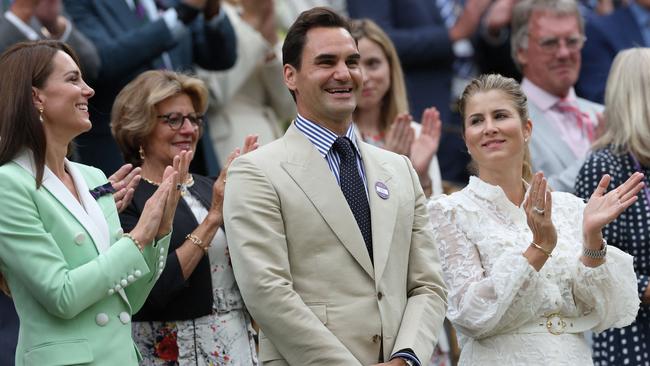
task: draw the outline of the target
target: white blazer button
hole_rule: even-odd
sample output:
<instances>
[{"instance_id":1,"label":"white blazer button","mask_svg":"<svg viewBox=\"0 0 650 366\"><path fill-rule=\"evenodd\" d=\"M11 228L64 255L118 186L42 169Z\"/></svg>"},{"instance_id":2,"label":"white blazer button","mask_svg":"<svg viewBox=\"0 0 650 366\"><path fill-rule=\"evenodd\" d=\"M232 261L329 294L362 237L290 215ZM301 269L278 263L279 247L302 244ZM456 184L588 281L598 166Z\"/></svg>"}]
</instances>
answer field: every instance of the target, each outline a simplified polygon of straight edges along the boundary
<instances>
[{"instance_id":1,"label":"white blazer button","mask_svg":"<svg viewBox=\"0 0 650 366\"><path fill-rule=\"evenodd\" d=\"M108 290L108 295L113 295L115 293L114 288L113 290L112 288Z\"/></svg>"},{"instance_id":2,"label":"white blazer button","mask_svg":"<svg viewBox=\"0 0 650 366\"><path fill-rule=\"evenodd\" d=\"M129 314L126 312L121 312L119 315L119 317L120 321L124 324L128 324L129 323L131 319Z\"/></svg>"},{"instance_id":3,"label":"white blazer button","mask_svg":"<svg viewBox=\"0 0 650 366\"><path fill-rule=\"evenodd\" d=\"M85 239L85 237L84 233L78 233L77 235L76 233L74 240L77 245L82 245Z\"/></svg>"},{"instance_id":4,"label":"white blazer button","mask_svg":"<svg viewBox=\"0 0 650 366\"><path fill-rule=\"evenodd\" d=\"M116 284L118 285L115 285L114 289L116 290L114 291L119 291L123 288L122 287L120 284Z\"/></svg>"},{"instance_id":5,"label":"white blazer button","mask_svg":"<svg viewBox=\"0 0 650 366\"><path fill-rule=\"evenodd\" d=\"M96 316L96 324L100 326L104 326L109 323L109 318L107 314L105 313L98 313Z\"/></svg>"},{"instance_id":6,"label":"white blazer button","mask_svg":"<svg viewBox=\"0 0 650 366\"><path fill-rule=\"evenodd\" d=\"M126 287L128 285L128 281L126 279L122 279L120 282L120 283L122 287Z\"/></svg>"},{"instance_id":7,"label":"white blazer button","mask_svg":"<svg viewBox=\"0 0 650 366\"><path fill-rule=\"evenodd\" d=\"M166 264L162 261L159 262L159 267L162 267L160 268L164 267L164 264Z\"/></svg>"},{"instance_id":8,"label":"white blazer button","mask_svg":"<svg viewBox=\"0 0 650 366\"><path fill-rule=\"evenodd\" d=\"M128 282L133 282L135 281L135 277L132 275L128 275L127 278Z\"/></svg>"},{"instance_id":9,"label":"white blazer button","mask_svg":"<svg viewBox=\"0 0 650 366\"><path fill-rule=\"evenodd\" d=\"M160 253L163 254L164 254L164 248L161 247L160 249Z\"/></svg>"},{"instance_id":10,"label":"white blazer button","mask_svg":"<svg viewBox=\"0 0 650 366\"><path fill-rule=\"evenodd\" d=\"M122 228L118 228L116 231L116 236L117 234L118 238L122 236L124 232Z\"/></svg>"},{"instance_id":11,"label":"white blazer button","mask_svg":"<svg viewBox=\"0 0 650 366\"><path fill-rule=\"evenodd\" d=\"M141 277L142 273L140 270L135 270L134 272L134 276L137 278Z\"/></svg>"},{"instance_id":12,"label":"white blazer button","mask_svg":"<svg viewBox=\"0 0 650 366\"><path fill-rule=\"evenodd\" d=\"M160 261L164 261L165 259L166 258L162 255L160 255L159 258Z\"/></svg>"},{"instance_id":13,"label":"white blazer button","mask_svg":"<svg viewBox=\"0 0 650 366\"><path fill-rule=\"evenodd\" d=\"M162 275L163 270L161 267L158 272L159 276L160 276L161 273Z\"/></svg>"}]
</instances>

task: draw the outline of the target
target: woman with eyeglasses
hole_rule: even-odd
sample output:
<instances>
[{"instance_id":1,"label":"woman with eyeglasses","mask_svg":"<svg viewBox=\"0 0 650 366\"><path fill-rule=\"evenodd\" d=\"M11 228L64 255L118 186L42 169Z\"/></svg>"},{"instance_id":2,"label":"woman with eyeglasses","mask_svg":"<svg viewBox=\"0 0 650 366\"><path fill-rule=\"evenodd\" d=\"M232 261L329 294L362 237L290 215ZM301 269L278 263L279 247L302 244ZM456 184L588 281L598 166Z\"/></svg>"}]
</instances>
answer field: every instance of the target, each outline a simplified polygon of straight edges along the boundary
<instances>
[{"instance_id":1,"label":"woman with eyeglasses","mask_svg":"<svg viewBox=\"0 0 650 366\"><path fill-rule=\"evenodd\" d=\"M159 278L142 309L134 316L133 337L144 359L141 365L258 365L250 317L246 311L232 272L223 225L222 206L226 172L231 161L241 153L237 148L230 155L217 180L194 174L182 184L182 194L173 223L173 232L167 257L161 254L159 260L165 263L165 270L158 273ZM160 184L164 167L180 152L194 150L203 131L203 113L207 107L208 92L203 82L196 78L169 71L154 70L143 73L125 87L117 96L112 111L112 132L126 161L141 168L142 181L136 190L131 205L119 216L125 231L129 231L142 214L143 205ZM247 136L241 154L257 148L257 136Z\"/></svg>"}]
</instances>

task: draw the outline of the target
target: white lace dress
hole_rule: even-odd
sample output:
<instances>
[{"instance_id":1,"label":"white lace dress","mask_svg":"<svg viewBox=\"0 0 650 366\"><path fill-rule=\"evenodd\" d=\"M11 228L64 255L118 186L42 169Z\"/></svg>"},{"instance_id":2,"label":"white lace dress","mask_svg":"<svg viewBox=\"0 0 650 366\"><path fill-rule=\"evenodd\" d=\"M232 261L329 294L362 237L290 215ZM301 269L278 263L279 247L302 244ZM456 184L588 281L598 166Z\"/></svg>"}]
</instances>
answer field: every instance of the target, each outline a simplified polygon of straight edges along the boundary
<instances>
[{"instance_id":1,"label":"white lace dress","mask_svg":"<svg viewBox=\"0 0 650 366\"><path fill-rule=\"evenodd\" d=\"M438 244L446 282L449 289L449 307L447 316L457 329L462 350L459 365L542 365L546 366L565 365L577 366L592 365L591 351L582 334L522 333L517 329L538 320L547 313L559 312L566 317L576 317L594 310L600 320L592 329L597 332L607 328L625 326L634 320L639 307L632 257L616 248L609 246L605 264L595 268L586 267L579 260L582 248L582 215L585 203L569 193L553 192L553 219L558 235L558 241L553 255L537 273L522 254L532 241L532 234L527 224L524 210L510 202L501 188L471 177L469 185L464 189L449 196L437 196L428 203L435 237Z\"/></svg>"}]
</instances>

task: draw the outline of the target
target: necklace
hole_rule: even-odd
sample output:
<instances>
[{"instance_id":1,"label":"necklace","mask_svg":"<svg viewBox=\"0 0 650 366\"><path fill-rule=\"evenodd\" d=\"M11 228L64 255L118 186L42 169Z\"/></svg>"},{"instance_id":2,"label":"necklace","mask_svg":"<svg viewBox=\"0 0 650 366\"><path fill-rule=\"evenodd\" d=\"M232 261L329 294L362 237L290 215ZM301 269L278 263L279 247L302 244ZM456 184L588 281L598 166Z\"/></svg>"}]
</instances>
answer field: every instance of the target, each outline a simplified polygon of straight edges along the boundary
<instances>
[{"instance_id":1,"label":"necklace","mask_svg":"<svg viewBox=\"0 0 650 366\"><path fill-rule=\"evenodd\" d=\"M192 175L189 175L185 182L184 183L185 187L190 187L194 184L194 180ZM148 183L155 186L160 186L161 183L149 179L142 175L141 174L141 178Z\"/></svg>"}]
</instances>

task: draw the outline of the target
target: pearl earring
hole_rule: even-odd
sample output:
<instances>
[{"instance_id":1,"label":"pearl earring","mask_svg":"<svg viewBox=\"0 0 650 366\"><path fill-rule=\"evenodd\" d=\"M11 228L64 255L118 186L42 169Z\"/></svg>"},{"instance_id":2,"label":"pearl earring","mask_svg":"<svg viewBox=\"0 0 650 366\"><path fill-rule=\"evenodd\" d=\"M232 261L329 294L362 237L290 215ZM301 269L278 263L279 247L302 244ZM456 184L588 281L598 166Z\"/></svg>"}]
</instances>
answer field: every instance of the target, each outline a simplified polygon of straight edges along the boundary
<instances>
[{"instance_id":1,"label":"pearl earring","mask_svg":"<svg viewBox=\"0 0 650 366\"><path fill-rule=\"evenodd\" d=\"M39 121L42 123L44 123L43 113L44 111L43 107L39 107L38 109L39 113Z\"/></svg>"}]
</instances>

